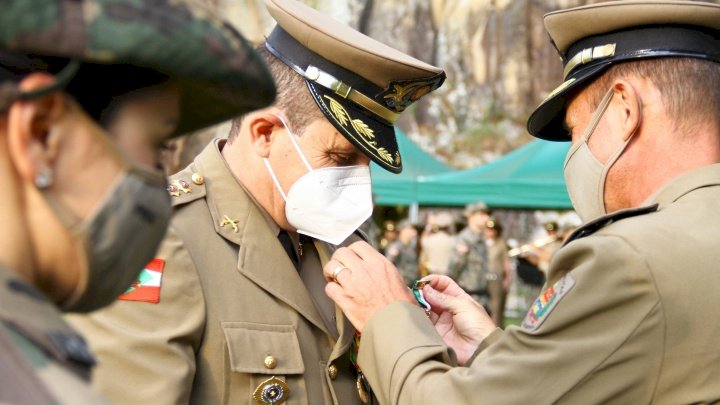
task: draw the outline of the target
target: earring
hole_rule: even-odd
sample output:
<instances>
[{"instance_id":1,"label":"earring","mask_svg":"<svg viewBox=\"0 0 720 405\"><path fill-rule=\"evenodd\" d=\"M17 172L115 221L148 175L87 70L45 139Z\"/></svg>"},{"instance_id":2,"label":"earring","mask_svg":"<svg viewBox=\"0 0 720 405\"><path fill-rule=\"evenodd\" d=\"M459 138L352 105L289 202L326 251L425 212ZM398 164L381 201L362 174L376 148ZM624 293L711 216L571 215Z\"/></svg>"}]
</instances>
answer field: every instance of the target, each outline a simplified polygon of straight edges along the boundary
<instances>
[{"instance_id":1,"label":"earring","mask_svg":"<svg viewBox=\"0 0 720 405\"><path fill-rule=\"evenodd\" d=\"M52 169L44 168L37 173L35 177L35 184L38 189L45 189L49 187L53 184L53 173Z\"/></svg>"}]
</instances>

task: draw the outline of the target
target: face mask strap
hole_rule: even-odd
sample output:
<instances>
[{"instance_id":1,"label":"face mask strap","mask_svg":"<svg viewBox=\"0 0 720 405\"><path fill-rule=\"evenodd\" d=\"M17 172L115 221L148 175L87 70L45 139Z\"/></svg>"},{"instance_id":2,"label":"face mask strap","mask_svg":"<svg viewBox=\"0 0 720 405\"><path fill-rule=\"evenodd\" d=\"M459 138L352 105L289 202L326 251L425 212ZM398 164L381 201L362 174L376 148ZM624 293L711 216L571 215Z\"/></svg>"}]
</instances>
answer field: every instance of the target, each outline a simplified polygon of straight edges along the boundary
<instances>
[{"instance_id":1,"label":"face mask strap","mask_svg":"<svg viewBox=\"0 0 720 405\"><path fill-rule=\"evenodd\" d=\"M612 98L613 92L614 92L611 87L604 95L593 116L590 123L586 129L582 137L582 142L587 142L597 126L604 113L607 109Z\"/></svg>"},{"instance_id":2,"label":"face mask strap","mask_svg":"<svg viewBox=\"0 0 720 405\"><path fill-rule=\"evenodd\" d=\"M287 197L280 184L267 158L263 158L263 161L276 187L281 194L284 200L287 201Z\"/></svg>"},{"instance_id":3,"label":"face mask strap","mask_svg":"<svg viewBox=\"0 0 720 405\"><path fill-rule=\"evenodd\" d=\"M312 167L307 160L297 142L295 138L296 138L295 134L291 131L289 127L284 118L280 115L276 115L277 119L278 117L282 123L290 136L290 139L299 155L302 161L308 170L309 171L313 171Z\"/></svg>"}]
</instances>

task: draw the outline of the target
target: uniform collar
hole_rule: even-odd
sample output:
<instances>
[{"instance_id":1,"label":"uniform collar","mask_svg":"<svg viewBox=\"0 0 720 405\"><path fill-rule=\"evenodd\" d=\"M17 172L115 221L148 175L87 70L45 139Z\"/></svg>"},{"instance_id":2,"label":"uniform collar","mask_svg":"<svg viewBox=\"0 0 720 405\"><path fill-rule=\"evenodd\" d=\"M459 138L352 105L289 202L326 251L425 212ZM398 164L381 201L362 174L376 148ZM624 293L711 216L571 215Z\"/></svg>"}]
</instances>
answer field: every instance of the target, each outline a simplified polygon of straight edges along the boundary
<instances>
[{"instance_id":1,"label":"uniform collar","mask_svg":"<svg viewBox=\"0 0 720 405\"><path fill-rule=\"evenodd\" d=\"M227 239L239 245L242 239L242 230L247 222L250 204L254 207L267 224L273 234L277 237L281 230L269 214L235 176L221 152L226 143L226 139L217 139L210 143L205 149L195 160L195 168L206 180L206 187L211 190L206 197L216 230L221 235ZM289 233L297 252L299 242L297 233ZM234 227L228 221L236 222L238 233ZM238 196L246 196L238 200Z\"/></svg>"},{"instance_id":2,"label":"uniform collar","mask_svg":"<svg viewBox=\"0 0 720 405\"><path fill-rule=\"evenodd\" d=\"M660 210L673 203L695 190L705 187L720 185L720 164L713 164L683 174L674 179L644 201L639 207L621 210L601 217L591 221L577 229L564 243L565 245L576 239L588 236L610 224L626 218L643 215Z\"/></svg>"},{"instance_id":3,"label":"uniform collar","mask_svg":"<svg viewBox=\"0 0 720 405\"><path fill-rule=\"evenodd\" d=\"M700 188L720 185L720 164L712 164L686 173L679 176L664 186L657 192L646 200L642 205L647 205L658 204L660 209L678 200L687 194Z\"/></svg>"}]
</instances>

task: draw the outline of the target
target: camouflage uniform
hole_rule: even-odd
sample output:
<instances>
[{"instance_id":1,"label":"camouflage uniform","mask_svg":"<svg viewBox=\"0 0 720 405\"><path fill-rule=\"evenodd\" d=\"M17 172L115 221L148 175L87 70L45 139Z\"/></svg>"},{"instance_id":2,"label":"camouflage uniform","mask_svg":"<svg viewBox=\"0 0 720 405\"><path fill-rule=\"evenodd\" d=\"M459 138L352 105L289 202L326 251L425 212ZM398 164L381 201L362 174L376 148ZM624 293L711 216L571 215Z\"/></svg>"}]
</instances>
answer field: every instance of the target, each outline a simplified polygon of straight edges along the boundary
<instances>
[{"instance_id":1,"label":"camouflage uniform","mask_svg":"<svg viewBox=\"0 0 720 405\"><path fill-rule=\"evenodd\" d=\"M5 111L15 100L36 98L61 89L75 98L91 117L98 121L106 102L133 90L165 82L170 77L179 90L181 98L181 116L173 136L212 125L272 102L275 94L273 81L264 64L245 39L222 20L214 16L199 2L175 0L118 0L110 1L48 0L7 0L1 2L0 25L0 49L2 56L0 71L0 111ZM66 324L57 308L33 287L12 276L13 271L0 267L0 403L17 405L54 404L101 404L107 402L87 384L94 360L81 337ZM14 82L34 71L48 72L55 75L54 84L33 93L22 93ZM158 79L155 83L141 82L149 78Z\"/></svg>"},{"instance_id":2,"label":"camouflage uniform","mask_svg":"<svg viewBox=\"0 0 720 405\"><path fill-rule=\"evenodd\" d=\"M483 235L474 233L468 226L457 235L457 241L455 250L450 260L449 271L449 276L453 278L463 289L469 293L479 302L484 305L487 305L487 290L488 258L487 247Z\"/></svg>"},{"instance_id":3,"label":"camouflage uniform","mask_svg":"<svg viewBox=\"0 0 720 405\"><path fill-rule=\"evenodd\" d=\"M418 256L416 243L412 242L408 244L404 244L399 240L395 240L387 249L386 256L398 269L402 275L405 282L409 287L413 282L419 278L418 265Z\"/></svg>"},{"instance_id":4,"label":"camouflage uniform","mask_svg":"<svg viewBox=\"0 0 720 405\"><path fill-rule=\"evenodd\" d=\"M69 404L102 404L107 402L97 393L86 384L94 361L82 338L78 335L62 320L59 312L42 294L29 285L13 276L9 270L0 267L0 403L18 405Z\"/></svg>"}]
</instances>

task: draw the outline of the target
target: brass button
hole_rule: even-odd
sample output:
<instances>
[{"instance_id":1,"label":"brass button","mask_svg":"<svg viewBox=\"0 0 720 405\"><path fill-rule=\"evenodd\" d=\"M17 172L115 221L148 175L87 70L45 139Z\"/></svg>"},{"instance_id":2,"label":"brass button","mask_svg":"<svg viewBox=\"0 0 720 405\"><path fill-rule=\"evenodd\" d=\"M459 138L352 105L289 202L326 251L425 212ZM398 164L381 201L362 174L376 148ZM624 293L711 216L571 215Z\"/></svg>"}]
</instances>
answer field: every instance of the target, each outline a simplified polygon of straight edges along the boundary
<instances>
[{"instance_id":1,"label":"brass button","mask_svg":"<svg viewBox=\"0 0 720 405\"><path fill-rule=\"evenodd\" d=\"M201 185L204 184L204 177L201 175L197 173L193 173L191 177L192 182L197 185Z\"/></svg>"},{"instance_id":2,"label":"brass button","mask_svg":"<svg viewBox=\"0 0 720 405\"><path fill-rule=\"evenodd\" d=\"M277 361L275 357L270 355L268 355L264 360L264 365L269 369L274 369L277 365Z\"/></svg>"},{"instance_id":3,"label":"brass button","mask_svg":"<svg viewBox=\"0 0 720 405\"><path fill-rule=\"evenodd\" d=\"M333 363L334 364L330 364L330 365L328 368L329 378L330 376L331 380L335 380L338 374L338 370L335 364Z\"/></svg>"}]
</instances>

